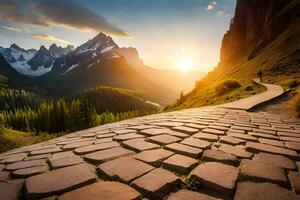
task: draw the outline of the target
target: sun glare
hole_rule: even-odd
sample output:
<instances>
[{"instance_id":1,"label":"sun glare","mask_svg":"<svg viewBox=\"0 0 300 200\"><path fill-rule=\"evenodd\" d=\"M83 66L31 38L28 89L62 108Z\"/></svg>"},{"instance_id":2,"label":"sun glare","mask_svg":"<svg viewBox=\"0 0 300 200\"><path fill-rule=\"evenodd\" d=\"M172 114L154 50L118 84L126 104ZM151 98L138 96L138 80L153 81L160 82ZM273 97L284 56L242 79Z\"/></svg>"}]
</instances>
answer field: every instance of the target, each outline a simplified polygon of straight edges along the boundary
<instances>
[{"instance_id":1,"label":"sun glare","mask_svg":"<svg viewBox=\"0 0 300 200\"><path fill-rule=\"evenodd\" d=\"M192 66L192 62L191 59L187 58L182 58L179 62L179 67L182 72L186 72L190 71Z\"/></svg>"}]
</instances>

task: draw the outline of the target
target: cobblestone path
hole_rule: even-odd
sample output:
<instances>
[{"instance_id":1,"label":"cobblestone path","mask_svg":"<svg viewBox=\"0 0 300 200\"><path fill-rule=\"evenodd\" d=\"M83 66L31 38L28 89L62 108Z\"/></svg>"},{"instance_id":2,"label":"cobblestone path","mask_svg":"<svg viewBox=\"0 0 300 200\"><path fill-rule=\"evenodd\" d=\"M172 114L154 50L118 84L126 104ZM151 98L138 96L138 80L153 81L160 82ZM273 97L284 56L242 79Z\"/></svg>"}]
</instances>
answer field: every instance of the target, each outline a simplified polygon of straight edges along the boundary
<instances>
[{"instance_id":1,"label":"cobblestone path","mask_svg":"<svg viewBox=\"0 0 300 200\"><path fill-rule=\"evenodd\" d=\"M127 200L136 199L201 200L225 199L246 200L293 200L300 199L300 175L299 171L300 149L300 121L298 120L261 112L256 113L240 110L216 107L206 107L152 115L105 125L73 133L42 143L17 149L0 154L0 200L23 199L96 200Z\"/></svg>"}]
</instances>

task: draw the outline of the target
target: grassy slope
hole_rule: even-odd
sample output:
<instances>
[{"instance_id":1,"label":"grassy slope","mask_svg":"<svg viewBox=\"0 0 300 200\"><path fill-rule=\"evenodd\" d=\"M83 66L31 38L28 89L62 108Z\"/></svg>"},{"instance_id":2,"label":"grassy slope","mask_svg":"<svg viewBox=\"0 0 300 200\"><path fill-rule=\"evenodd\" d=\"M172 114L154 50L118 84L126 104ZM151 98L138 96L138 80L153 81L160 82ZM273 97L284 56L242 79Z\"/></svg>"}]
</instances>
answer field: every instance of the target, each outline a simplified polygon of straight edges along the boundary
<instances>
[{"instance_id":1,"label":"grassy slope","mask_svg":"<svg viewBox=\"0 0 300 200\"><path fill-rule=\"evenodd\" d=\"M201 80L193 91L184 97L184 101L175 103L167 108L166 110L171 110L217 104L227 102L251 95L251 94L243 89L243 87L236 90L223 96L217 96L214 87L224 80L232 78L240 81L244 87L251 82L252 78L256 78L256 75L260 68L264 73L264 81L270 83L282 85L285 88L290 88L291 82L297 80L300 82L300 47L300 21L295 21L292 26L291 26L257 54L253 59L248 60L249 51L245 50L245 56L241 57L240 59L232 60L226 63L221 63L216 69ZM299 86L291 88L293 90L290 94L289 105L294 108L289 108L295 110L296 99L300 98ZM283 15L289 12L289 6L275 17L279 18ZM256 87L254 93L262 92L264 89L260 87Z\"/></svg>"},{"instance_id":2,"label":"grassy slope","mask_svg":"<svg viewBox=\"0 0 300 200\"><path fill-rule=\"evenodd\" d=\"M5 128L1 134L0 135L0 152L3 152L11 149L29 145L41 142L55 137L55 135L51 135L47 134L36 135L20 131L19 131L8 129Z\"/></svg>"}]
</instances>

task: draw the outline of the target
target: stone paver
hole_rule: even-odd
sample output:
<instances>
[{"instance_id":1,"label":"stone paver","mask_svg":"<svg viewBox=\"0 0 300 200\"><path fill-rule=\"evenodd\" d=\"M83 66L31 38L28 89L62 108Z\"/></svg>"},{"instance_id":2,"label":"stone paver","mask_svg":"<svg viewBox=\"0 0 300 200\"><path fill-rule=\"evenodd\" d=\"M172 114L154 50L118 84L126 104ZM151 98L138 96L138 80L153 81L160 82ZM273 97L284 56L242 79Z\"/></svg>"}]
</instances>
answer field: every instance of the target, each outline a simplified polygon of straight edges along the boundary
<instances>
[{"instance_id":1,"label":"stone paver","mask_svg":"<svg viewBox=\"0 0 300 200\"><path fill-rule=\"evenodd\" d=\"M261 152L265 152L269 153L282 155L287 156L291 158L295 158L298 159L299 157L299 155L293 150L286 149L284 148L276 147L269 145L258 143L254 143L250 142L246 144L246 150L250 152L258 153Z\"/></svg>"},{"instance_id":2,"label":"stone paver","mask_svg":"<svg viewBox=\"0 0 300 200\"><path fill-rule=\"evenodd\" d=\"M33 176L26 179L25 184L26 182L27 195L29 199L44 197L53 195L54 194L60 194L68 191L72 189L78 188L96 181L96 177L89 169L86 164L77 165L63 168L47 172L46 173Z\"/></svg>"},{"instance_id":3,"label":"stone paver","mask_svg":"<svg viewBox=\"0 0 300 200\"><path fill-rule=\"evenodd\" d=\"M100 150L107 149L120 146L119 143L115 142L109 142L107 143L103 143L92 145L81 147L74 150L75 154L76 154L80 155L89 153L94 152Z\"/></svg>"},{"instance_id":4,"label":"stone paver","mask_svg":"<svg viewBox=\"0 0 300 200\"><path fill-rule=\"evenodd\" d=\"M150 137L147 139L150 143L151 142L161 145L166 145L172 143L177 142L181 140L181 138L165 134L164 134L162 135L161 135Z\"/></svg>"},{"instance_id":5,"label":"stone paver","mask_svg":"<svg viewBox=\"0 0 300 200\"><path fill-rule=\"evenodd\" d=\"M160 146L156 144L148 142L147 142L143 139L133 139L131 140L127 140L123 142L122 143L122 144L124 147L138 152L148 150L159 148L160 148Z\"/></svg>"},{"instance_id":6,"label":"stone paver","mask_svg":"<svg viewBox=\"0 0 300 200\"><path fill-rule=\"evenodd\" d=\"M41 160L24 161L14 162L16 163L9 164L6 166L6 170L14 170L26 168L30 167L39 166L46 166L46 161L43 159L39 159Z\"/></svg>"},{"instance_id":7,"label":"stone paver","mask_svg":"<svg viewBox=\"0 0 300 200\"><path fill-rule=\"evenodd\" d=\"M300 151L300 143L298 142L285 142L286 147L288 147L288 148L293 150Z\"/></svg>"},{"instance_id":8,"label":"stone paver","mask_svg":"<svg viewBox=\"0 0 300 200\"><path fill-rule=\"evenodd\" d=\"M220 138L220 142L223 143L231 145L238 145L246 143L246 141L242 139L234 138L236 137L226 136L221 136Z\"/></svg>"},{"instance_id":9,"label":"stone paver","mask_svg":"<svg viewBox=\"0 0 300 200\"><path fill-rule=\"evenodd\" d=\"M200 132L198 133L193 135L194 138L196 138L212 142L217 141L219 138L217 135L211 134Z\"/></svg>"},{"instance_id":10,"label":"stone paver","mask_svg":"<svg viewBox=\"0 0 300 200\"><path fill-rule=\"evenodd\" d=\"M268 164L274 166L291 170L295 170L296 168L296 166L294 162L288 158L280 155L276 155L267 153L258 153L260 154L256 154L253 158L253 160L258 162Z\"/></svg>"},{"instance_id":11,"label":"stone paver","mask_svg":"<svg viewBox=\"0 0 300 200\"><path fill-rule=\"evenodd\" d=\"M100 151L95 152L93 153L87 154L84 156L84 160L85 160L88 162L95 164L99 164L106 161L118 158L129 155L133 154L135 152L119 147L115 148L113 148Z\"/></svg>"},{"instance_id":12,"label":"stone paver","mask_svg":"<svg viewBox=\"0 0 300 200\"><path fill-rule=\"evenodd\" d=\"M0 174L0 181L6 181L10 179L10 172L5 171L1 171Z\"/></svg>"},{"instance_id":13,"label":"stone paver","mask_svg":"<svg viewBox=\"0 0 300 200\"><path fill-rule=\"evenodd\" d=\"M142 138L146 136L144 136L139 134L133 133L127 133L129 134L124 134L115 136L114 135L113 140L118 141L122 141L131 139Z\"/></svg>"},{"instance_id":14,"label":"stone paver","mask_svg":"<svg viewBox=\"0 0 300 200\"><path fill-rule=\"evenodd\" d=\"M193 147L178 143L172 143L174 144L170 144L164 147L166 148L166 149L174 152L180 154L192 157L197 158L201 155L202 151L201 149Z\"/></svg>"},{"instance_id":15,"label":"stone paver","mask_svg":"<svg viewBox=\"0 0 300 200\"><path fill-rule=\"evenodd\" d=\"M173 130L189 134L193 134L198 132L199 130L194 128L183 126L175 126L177 127L173 127L172 130Z\"/></svg>"},{"instance_id":16,"label":"stone paver","mask_svg":"<svg viewBox=\"0 0 300 200\"><path fill-rule=\"evenodd\" d=\"M98 166L98 171L102 176L107 177L111 180L117 180L128 183L137 178L141 176L149 171L154 169L155 168L141 161L139 161L133 158L128 157L124 157L103 163Z\"/></svg>"},{"instance_id":17,"label":"stone paver","mask_svg":"<svg viewBox=\"0 0 300 200\"><path fill-rule=\"evenodd\" d=\"M276 140L270 139L260 138L258 139L260 143L266 144L279 147L285 147L283 142Z\"/></svg>"},{"instance_id":18,"label":"stone paver","mask_svg":"<svg viewBox=\"0 0 300 200\"><path fill-rule=\"evenodd\" d=\"M226 153L234 155L241 158L251 158L253 154L248 152L242 148L238 146L234 146L223 144L221 144L219 148L219 150L220 150Z\"/></svg>"},{"instance_id":19,"label":"stone paver","mask_svg":"<svg viewBox=\"0 0 300 200\"><path fill-rule=\"evenodd\" d=\"M218 135L225 135L225 131L218 130L209 128L206 128L202 130L202 132L207 133Z\"/></svg>"},{"instance_id":20,"label":"stone paver","mask_svg":"<svg viewBox=\"0 0 300 200\"><path fill-rule=\"evenodd\" d=\"M52 169L55 169L68 166L79 164L84 162L83 159L78 156L72 156L70 157L58 159L50 159L50 164Z\"/></svg>"},{"instance_id":21,"label":"stone paver","mask_svg":"<svg viewBox=\"0 0 300 200\"><path fill-rule=\"evenodd\" d=\"M250 141L256 142L257 140L257 138L247 134L237 133L228 133L228 137L229 136L245 140Z\"/></svg>"},{"instance_id":22,"label":"stone paver","mask_svg":"<svg viewBox=\"0 0 300 200\"><path fill-rule=\"evenodd\" d=\"M237 191L235 195L234 200L265 200L269 199L276 200L296 200L300 199L300 196L291 191L281 187L275 184L269 183L260 183L244 182L240 182L237 187Z\"/></svg>"},{"instance_id":23,"label":"stone paver","mask_svg":"<svg viewBox=\"0 0 300 200\"><path fill-rule=\"evenodd\" d=\"M278 184L282 186L287 186L287 180L282 169L278 167L264 163L259 162L261 161L249 160L243 160L240 165L241 173L242 178L253 182L270 182Z\"/></svg>"},{"instance_id":24,"label":"stone paver","mask_svg":"<svg viewBox=\"0 0 300 200\"><path fill-rule=\"evenodd\" d=\"M223 194L227 196L232 196L234 193L238 176L238 168L223 164L215 162L209 162L202 164L195 168L191 173L191 179L192 179L198 182L205 187Z\"/></svg>"},{"instance_id":25,"label":"stone paver","mask_svg":"<svg viewBox=\"0 0 300 200\"><path fill-rule=\"evenodd\" d=\"M198 148L205 149L209 148L212 144L211 142L206 141L194 138L187 138L182 141L180 143L190 146Z\"/></svg>"},{"instance_id":26,"label":"stone paver","mask_svg":"<svg viewBox=\"0 0 300 200\"><path fill-rule=\"evenodd\" d=\"M202 161L213 162L219 162L225 164L232 165L236 165L238 164L238 160L236 156L222 152L223 151L211 150L205 150L202 156Z\"/></svg>"},{"instance_id":27,"label":"stone paver","mask_svg":"<svg viewBox=\"0 0 300 200\"><path fill-rule=\"evenodd\" d=\"M173 171L180 174L188 174L191 170L193 168L198 164L198 161L196 159L176 154L165 160L162 163L163 168Z\"/></svg>"},{"instance_id":28,"label":"stone paver","mask_svg":"<svg viewBox=\"0 0 300 200\"><path fill-rule=\"evenodd\" d=\"M67 193L59 197L59 200L85 200L83 199L90 200L134 200L139 199L140 195L136 190L125 184L120 183L118 182L114 182L106 181L104 182L99 182L83 187Z\"/></svg>"},{"instance_id":29,"label":"stone paver","mask_svg":"<svg viewBox=\"0 0 300 200\"><path fill-rule=\"evenodd\" d=\"M288 175L288 178L290 183L293 190L294 191L298 194L300 194L300 174L299 172L291 171L290 171Z\"/></svg>"},{"instance_id":30,"label":"stone paver","mask_svg":"<svg viewBox=\"0 0 300 200\"><path fill-rule=\"evenodd\" d=\"M149 197L153 199L159 199L165 196L171 192L174 188L181 183L181 180L176 176L172 173L167 170L161 169L162 168L158 168L137 179L132 183L132 186L142 193L147 197Z\"/></svg>"},{"instance_id":31,"label":"stone paver","mask_svg":"<svg viewBox=\"0 0 300 200\"><path fill-rule=\"evenodd\" d=\"M44 172L48 171L48 167L46 166L33 166L35 167L31 167L23 169L19 169L12 172L12 176L15 178L24 178L38 174L44 173Z\"/></svg>"},{"instance_id":32,"label":"stone paver","mask_svg":"<svg viewBox=\"0 0 300 200\"><path fill-rule=\"evenodd\" d=\"M175 193L173 193L169 196L167 200L217 200L216 198L209 196L208 195L184 189L185 190L181 190Z\"/></svg>"},{"instance_id":33,"label":"stone paver","mask_svg":"<svg viewBox=\"0 0 300 200\"><path fill-rule=\"evenodd\" d=\"M144 151L134 156L134 158L135 158L142 161L147 163L153 166L158 167L161 165L161 162L174 154L173 152L162 149L158 149L154 150Z\"/></svg>"},{"instance_id":34,"label":"stone paver","mask_svg":"<svg viewBox=\"0 0 300 200\"><path fill-rule=\"evenodd\" d=\"M0 199L3 200L18 200L21 195L21 191L23 183L24 182L10 182L6 183L0 182Z\"/></svg>"}]
</instances>

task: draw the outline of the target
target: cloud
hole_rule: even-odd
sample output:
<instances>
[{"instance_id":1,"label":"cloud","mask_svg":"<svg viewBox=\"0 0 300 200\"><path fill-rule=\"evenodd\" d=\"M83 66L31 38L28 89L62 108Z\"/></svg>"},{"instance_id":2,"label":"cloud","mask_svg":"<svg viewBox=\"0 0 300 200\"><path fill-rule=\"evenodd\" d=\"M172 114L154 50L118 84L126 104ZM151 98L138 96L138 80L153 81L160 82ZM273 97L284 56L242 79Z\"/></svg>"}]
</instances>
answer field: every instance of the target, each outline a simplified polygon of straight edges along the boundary
<instances>
[{"instance_id":1,"label":"cloud","mask_svg":"<svg viewBox=\"0 0 300 200\"><path fill-rule=\"evenodd\" d=\"M219 16L225 13L224 12L223 10L220 10L216 12L216 15Z\"/></svg>"},{"instance_id":2,"label":"cloud","mask_svg":"<svg viewBox=\"0 0 300 200\"><path fill-rule=\"evenodd\" d=\"M33 25L41 27L63 26L84 30L99 32L103 32L111 35L125 37L130 36L125 31L110 23L103 17L92 11L82 4L73 0L54 1L40 0L31 0L24 2L19 1L21 0L1 0L0 9L0 19L2 20Z\"/></svg>"},{"instance_id":3,"label":"cloud","mask_svg":"<svg viewBox=\"0 0 300 200\"><path fill-rule=\"evenodd\" d=\"M32 34L33 37L40 39L53 41L62 43L67 44L71 44L71 43L65 40L61 39L58 38L51 35L45 34Z\"/></svg>"},{"instance_id":4,"label":"cloud","mask_svg":"<svg viewBox=\"0 0 300 200\"><path fill-rule=\"evenodd\" d=\"M7 30L18 32L23 32L23 30L16 27L7 26L3 26L1 27Z\"/></svg>"},{"instance_id":5,"label":"cloud","mask_svg":"<svg viewBox=\"0 0 300 200\"><path fill-rule=\"evenodd\" d=\"M211 10L214 9L214 8L217 3L216 1L212 1L211 4L210 2L206 8L207 10Z\"/></svg>"}]
</instances>

